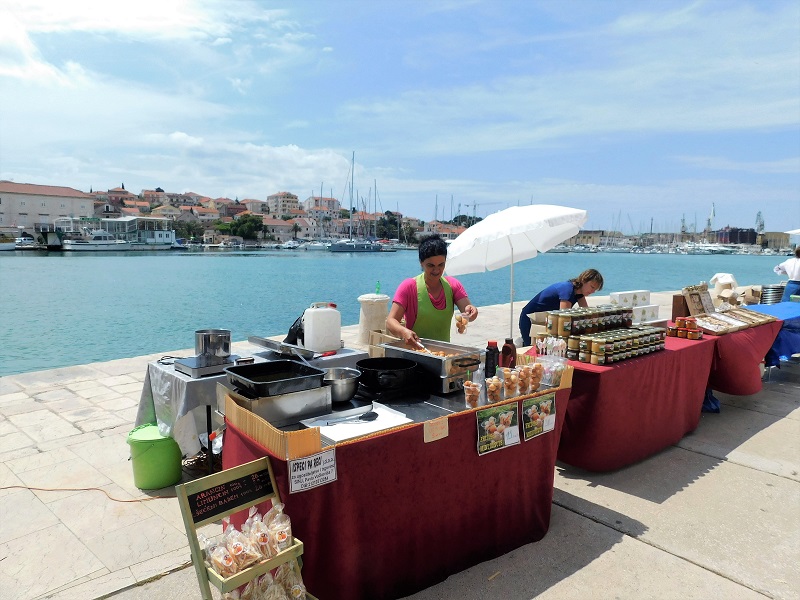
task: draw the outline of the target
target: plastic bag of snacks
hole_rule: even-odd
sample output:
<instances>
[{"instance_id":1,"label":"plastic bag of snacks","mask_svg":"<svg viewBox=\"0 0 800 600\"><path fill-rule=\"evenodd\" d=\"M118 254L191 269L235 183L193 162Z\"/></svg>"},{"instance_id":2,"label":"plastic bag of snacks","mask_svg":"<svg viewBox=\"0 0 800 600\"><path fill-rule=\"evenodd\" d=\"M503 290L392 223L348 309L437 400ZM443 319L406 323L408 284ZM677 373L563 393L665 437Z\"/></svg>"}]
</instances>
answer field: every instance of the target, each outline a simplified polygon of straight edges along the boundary
<instances>
[{"instance_id":1,"label":"plastic bag of snacks","mask_svg":"<svg viewBox=\"0 0 800 600\"><path fill-rule=\"evenodd\" d=\"M561 376L566 365L566 358L546 355L537 357L537 364L541 364L543 369L541 383L553 387L558 387L561 382Z\"/></svg>"},{"instance_id":2,"label":"plastic bag of snacks","mask_svg":"<svg viewBox=\"0 0 800 600\"><path fill-rule=\"evenodd\" d=\"M275 515L267 524L269 535L270 543L275 554L287 549L293 545L293 539L291 527L291 521L288 515L283 512L284 505L281 503L274 505Z\"/></svg>"},{"instance_id":3,"label":"plastic bag of snacks","mask_svg":"<svg viewBox=\"0 0 800 600\"><path fill-rule=\"evenodd\" d=\"M264 558L271 558L273 555L269 542L269 536L267 526L263 520L263 516L258 512L257 507L253 506L250 509L248 518L242 527L242 531L258 549Z\"/></svg>"},{"instance_id":4,"label":"plastic bag of snacks","mask_svg":"<svg viewBox=\"0 0 800 600\"><path fill-rule=\"evenodd\" d=\"M299 571L296 561L293 559L278 567L275 573L275 581L280 584L292 600L306 600L306 589Z\"/></svg>"},{"instance_id":5,"label":"plastic bag of snacks","mask_svg":"<svg viewBox=\"0 0 800 600\"><path fill-rule=\"evenodd\" d=\"M242 570L262 560L263 556L254 543L243 533L235 529L228 519L223 519L225 545L237 564L238 570Z\"/></svg>"},{"instance_id":6,"label":"plastic bag of snacks","mask_svg":"<svg viewBox=\"0 0 800 600\"><path fill-rule=\"evenodd\" d=\"M225 544L207 538L200 533L197 540L204 549L204 556L206 564L221 576L226 578L231 576L238 572L239 568L233 556L228 550Z\"/></svg>"}]
</instances>

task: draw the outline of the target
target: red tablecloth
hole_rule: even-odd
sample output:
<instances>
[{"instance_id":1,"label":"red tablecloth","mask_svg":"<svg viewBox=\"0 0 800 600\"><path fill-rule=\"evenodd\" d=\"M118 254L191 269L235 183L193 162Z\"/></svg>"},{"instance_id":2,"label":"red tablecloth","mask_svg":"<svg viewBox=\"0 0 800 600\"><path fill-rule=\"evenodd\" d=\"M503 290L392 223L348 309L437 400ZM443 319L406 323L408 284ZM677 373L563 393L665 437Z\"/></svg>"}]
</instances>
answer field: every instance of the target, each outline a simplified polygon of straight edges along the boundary
<instances>
[{"instance_id":1,"label":"red tablecloth","mask_svg":"<svg viewBox=\"0 0 800 600\"><path fill-rule=\"evenodd\" d=\"M555 460L569 397L569 389L556 393L556 429L526 442L479 457L476 452L476 418L471 412L449 416L449 437L425 445L422 424L336 447L338 481L302 493L288 494L287 463L272 456L273 470L295 534L305 543L303 575L310 593L327 600L372 600L391 599L409 595L446 579L449 575L542 538L549 528ZM223 467L228 468L268 455L266 450L228 423L224 444Z\"/></svg>"},{"instance_id":2,"label":"red tablecloth","mask_svg":"<svg viewBox=\"0 0 800 600\"><path fill-rule=\"evenodd\" d=\"M750 395L759 392L762 388L761 372L759 366L774 342L784 323L780 320L716 337L715 351L708 383L709 387L720 392L737 395Z\"/></svg>"},{"instance_id":3,"label":"red tablecloth","mask_svg":"<svg viewBox=\"0 0 800 600\"><path fill-rule=\"evenodd\" d=\"M558 453L558 460L591 471L611 471L637 462L675 443L698 426L716 342L708 335L704 340L693 341L677 338L666 338L666 350L607 366L598 366L569 361L575 367L569 404Z\"/></svg>"}]
</instances>

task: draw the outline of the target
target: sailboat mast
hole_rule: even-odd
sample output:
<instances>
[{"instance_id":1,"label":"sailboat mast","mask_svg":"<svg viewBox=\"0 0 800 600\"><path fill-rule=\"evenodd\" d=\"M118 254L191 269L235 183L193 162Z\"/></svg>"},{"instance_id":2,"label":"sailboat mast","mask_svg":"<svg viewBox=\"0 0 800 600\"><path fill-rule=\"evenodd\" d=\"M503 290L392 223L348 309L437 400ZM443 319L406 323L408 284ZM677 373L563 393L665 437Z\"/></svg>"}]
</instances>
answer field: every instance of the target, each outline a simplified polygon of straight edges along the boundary
<instances>
[{"instance_id":1,"label":"sailboat mast","mask_svg":"<svg viewBox=\"0 0 800 600\"><path fill-rule=\"evenodd\" d=\"M353 203L354 176L354 150L352 154L351 165L351 173L350 196L350 213L349 236L352 241L352 213L354 208Z\"/></svg>"}]
</instances>

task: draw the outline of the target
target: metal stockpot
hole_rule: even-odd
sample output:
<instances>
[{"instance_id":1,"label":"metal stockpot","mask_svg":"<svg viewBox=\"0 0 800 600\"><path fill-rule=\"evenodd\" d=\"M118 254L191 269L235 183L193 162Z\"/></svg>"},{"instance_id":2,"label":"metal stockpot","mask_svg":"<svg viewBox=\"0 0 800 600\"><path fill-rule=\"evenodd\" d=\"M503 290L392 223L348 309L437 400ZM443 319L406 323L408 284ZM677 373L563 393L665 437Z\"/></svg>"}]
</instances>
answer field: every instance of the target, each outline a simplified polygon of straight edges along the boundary
<instances>
[{"instance_id":1,"label":"metal stockpot","mask_svg":"<svg viewBox=\"0 0 800 600\"><path fill-rule=\"evenodd\" d=\"M198 356L203 358L208 364L220 364L225 362L229 359L231 352L231 331L223 329L203 329L195 331L195 351Z\"/></svg>"}]
</instances>

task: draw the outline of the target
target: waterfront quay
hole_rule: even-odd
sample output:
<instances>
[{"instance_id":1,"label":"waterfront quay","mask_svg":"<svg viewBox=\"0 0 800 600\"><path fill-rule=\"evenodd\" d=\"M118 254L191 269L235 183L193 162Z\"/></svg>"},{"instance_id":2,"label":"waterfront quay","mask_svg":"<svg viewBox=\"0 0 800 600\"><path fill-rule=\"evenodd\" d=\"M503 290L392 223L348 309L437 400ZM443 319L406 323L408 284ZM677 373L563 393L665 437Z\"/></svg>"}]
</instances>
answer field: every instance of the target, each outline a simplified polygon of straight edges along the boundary
<instances>
[{"instance_id":1,"label":"waterfront quay","mask_svg":"<svg viewBox=\"0 0 800 600\"><path fill-rule=\"evenodd\" d=\"M765 374L762 392L749 397L715 393L723 405L720 414L704 414L697 429L673 446L637 464L609 473L590 473L558 463L550 529L544 539L453 575L442 583L409 597L418 600L501 598L505 600L610 598L635 599L729 599L800 598L800 364L794 359ZM59 600L113 598L121 600L200 598L177 500L172 488L146 493L135 488L126 437L133 427L148 363L161 357L163 353L1 377L0 382L0 582L3 598L17 600L48 598ZM480 307L480 316L458 340L462 344L483 347L487 339L504 338L509 326L509 304ZM357 324L342 328L346 347L360 347ZM663 315L670 315L672 292L651 295ZM261 349L245 342L235 342L231 351L243 357ZM201 470L185 468L184 481L203 474ZM207 533L217 535L222 527L209 524ZM591 297L591 305L602 304L608 297ZM193 354L192 349L176 349L173 355ZM309 590L322 599L326 590ZM482 525L514 527L514 523ZM517 302L515 316L525 303Z\"/></svg>"}]
</instances>

